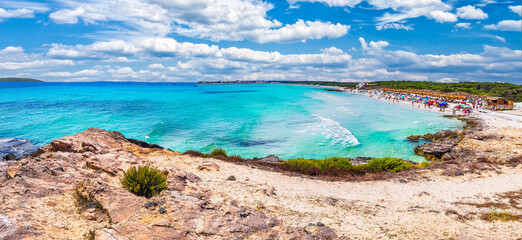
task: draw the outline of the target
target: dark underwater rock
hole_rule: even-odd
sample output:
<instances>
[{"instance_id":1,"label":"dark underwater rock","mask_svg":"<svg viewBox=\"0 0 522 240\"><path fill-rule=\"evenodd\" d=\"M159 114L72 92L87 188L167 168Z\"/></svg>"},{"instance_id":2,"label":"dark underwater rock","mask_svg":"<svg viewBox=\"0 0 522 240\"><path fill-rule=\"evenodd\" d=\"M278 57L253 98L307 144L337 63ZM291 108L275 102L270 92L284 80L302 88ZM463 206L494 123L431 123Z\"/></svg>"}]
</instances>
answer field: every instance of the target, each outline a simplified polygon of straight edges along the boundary
<instances>
[{"instance_id":1,"label":"dark underwater rock","mask_svg":"<svg viewBox=\"0 0 522 240\"><path fill-rule=\"evenodd\" d=\"M15 155L12 153L10 153L8 154L4 156L3 155L3 160L10 161L15 160L17 159Z\"/></svg>"},{"instance_id":2,"label":"dark underwater rock","mask_svg":"<svg viewBox=\"0 0 522 240\"><path fill-rule=\"evenodd\" d=\"M12 157L13 156L8 157L10 158L9 160L14 160L19 157L23 156L25 154L29 154L37 150L37 147L32 144L28 139L5 138L1 139L0 140L0 159L2 159L9 154L13 154L15 157L15 159L11 159Z\"/></svg>"}]
</instances>

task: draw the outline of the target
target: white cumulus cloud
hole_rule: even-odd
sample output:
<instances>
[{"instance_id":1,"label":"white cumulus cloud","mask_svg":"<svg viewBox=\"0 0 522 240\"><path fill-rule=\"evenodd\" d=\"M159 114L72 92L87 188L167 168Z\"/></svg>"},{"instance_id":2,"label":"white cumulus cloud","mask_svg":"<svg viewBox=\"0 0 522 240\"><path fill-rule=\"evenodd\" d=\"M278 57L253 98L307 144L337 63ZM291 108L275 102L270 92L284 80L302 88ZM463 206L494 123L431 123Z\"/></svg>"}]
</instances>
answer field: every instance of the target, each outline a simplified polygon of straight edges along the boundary
<instances>
[{"instance_id":1,"label":"white cumulus cloud","mask_svg":"<svg viewBox=\"0 0 522 240\"><path fill-rule=\"evenodd\" d=\"M486 29L494 30L509 31L522 31L522 20L502 20L496 24L486 25L483 27Z\"/></svg>"},{"instance_id":2,"label":"white cumulus cloud","mask_svg":"<svg viewBox=\"0 0 522 240\"><path fill-rule=\"evenodd\" d=\"M463 22L462 23L458 23L454 26L457 28L462 29L470 29L471 27L471 23L467 23Z\"/></svg>"},{"instance_id":3,"label":"white cumulus cloud","mask_svg":"<svg viewBox=\"0 0 522 240\"><path fill-rule=\"evenodd\" d=\"M334 38L345 36L350 27L345 25L319 21L305 21L298 18L295 23L284 25L280 22L267 16L267 12L273 8L273 4L260 0L229 0L225 1L209 0L196 0L192 1L182 0L93 0L87 1L71 0L63 3L67 6L51 14L50 17L53 22L60 24L75 24L82 21L86 24L93 24L103 21L110 25L114 22L123 23L125 27L118 26L107 32L113 36L133 36L164 37L172 33L195 38L208 39L212 41L235 41L248 40L261 43L272 42L294 42L305 41L309 39Z\"/></svg>"},{"instance_id":4,"label":"white cumulus cloud","mask_svg":"<svg viewBox=\"0 0 522 240\"><path fill-rule=\"evenodd\" d=\"M440 23L449 22L455 22L457 21L457 17L455 14L438 10L437 11L433 11L429 13L429 18L431 18Z\"/></svg>"},{"instance_id":5,"label":"white cumulus cloud","mask_svg":"<svg viewBox=\"0 0 522 240\"><path fill-rule=\"evenodd\" d=\"M98 21L105 21L106 19L104 15L96 13L94 9L87 10L87 9L83 7L79 7L72 10L66 9L60 10L50 14L49 16L52 21L59 24L75 24L79 22L79 18L81 18L85 24L94 24Z\"/></svg>"},{"instance_id":6,"label":"white cumulus cloud","mask_svg":"<svg viewBox=\"0 0 522 240\"><path fill-rule=\"evenodd\" d=\"M274 42L290 42L305 41L308 39L320 39L325 37L332 38L337 38L346 35L351 26L339 24L333 24L329 22L313 21L308 21L298 20L295 24L287 25L277 29L270 29L256 30L249 34L245 38L259 43Z\"/></svg>"},{"instance_id":7,"label":"white cumulus cloud","mask_svg":"<svg viewBox=\"0 0 522 240\"><path fill-rule=\"evenodd\" d=\"M461 7L457 9L457 15L459 18L466 19L486 19L488 18L488 14L484 13L481 9L476 8L473 6L469 5L467 6Z\"/></svg>"},{"instance_id":8,"label":"white cumulus cloud","mask_svg":"<svg viewBox=\"0 0 522 240\"><path fill-rule=\"evenodd\" d=\"M0 8L0 21L1 23L2 19L13 18L34 18L34 10L32 9L23 8L21 9L8 9Z\"/></svg>"},{"instance_id":9,"label":"white cumulus cloud","mask_svg":"<svg viewBox=\"0 0 522 240\"><path fill-rule=\"evenodd\" d=\"M154 69L165 69L165 66L159 63L153 63L155 64L151 64L147 67L149 68Z\"/></svg>"}]
</instances>

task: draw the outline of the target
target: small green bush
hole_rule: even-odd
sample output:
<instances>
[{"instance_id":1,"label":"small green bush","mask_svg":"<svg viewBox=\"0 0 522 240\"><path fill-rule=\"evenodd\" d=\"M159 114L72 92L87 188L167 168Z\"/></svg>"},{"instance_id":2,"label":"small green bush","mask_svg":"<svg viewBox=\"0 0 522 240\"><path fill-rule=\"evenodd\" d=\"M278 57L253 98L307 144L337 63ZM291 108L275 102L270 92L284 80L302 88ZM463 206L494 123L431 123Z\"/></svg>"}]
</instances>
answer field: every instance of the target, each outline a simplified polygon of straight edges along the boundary
<instances>
[{"instance_id":1,"label":"small green bush","mask_svg":"<svg viewBox=\"0 0 522 240\"><path fill-rule=\"evenodd\" d=\"M337 157L331 157L324 159L294 159L286 161L282 163L288 170L305 174L312 175L324 175L337 176L349 173L352 170L353 166L349 159L345 158Z\"/></svg>"},{"instance_id":2,"label":"small green bush","mask_svg":"<svg viewBox=\"0 0 522 240\"><path fill-rule=\"evenodd\" d=\"M280 163L286 166L290 171L298 172L304 174L313 175L317 175L320 171L319 167L316 160L302 159L293 159Z\"/></svg>"},{"instance_id":3,"label":"small green bush","mask_svg":"<svg viewBox=\"0 0 522 240\"><path fill-rule=\"evenodd\" d=\"M148 198L160 193L161 191L169 189L166 184L167 178L164 173L157 168L146 165L145 166L131 167L126 171L124 172L123 176L120 180L122 186L138 196L144 196Z\"/></svg>"},{"instance_id":4,"label":"small green bush","mask_svg":"<svg viewBox=\"0 0 522 240\"><path fill-rule=\"evenodd\" d=\"M385 157L383 158L374 158L370 160L367 164L365 164L367 168L369 168L372 172L377 173L386 171L391 172L398 172L402 170L409 169L410 169L412 164L398 158Z\"/></svg>"},{"instance_id":5,"label":"small green bush","mask_svg":"<svg viewBox=\"0 0 522 240\"><path fill-rule=\"evenodd\" d=\"M427 167L431 165L431 162L425 161L420 163L416 166L419 168L423 168Z\"/></svg>"},{"instance_id":6,"label":"small green bush","mask_svg":"<svg viewBox=\"0 0 522 240\"><path fill-rule=\"evenodd\" d=\"M206 157L206 154L202 153L198 151L192 150L188 150L186 151L182 154L187 155L188 155L196 157Z\"/></svg>"},{"instance_id":7,"label":"small green bush","mask_svg":"<svg viewBox=\"0 0 522 240\"><path fill-rule=\"evenodd\" d=\"M214 157L218 156L227 157L227 153L224 149L218 148L219 149L215 149L210 153L210 157Z\"/></svg>"},{"instance_id":8,"label":"small green bush","mask_svg":"<svg viewBox=\"0 0 522 240\"><path fill-rule=\"evenodd\" d=\"M239 155L233 155L228 157L227 158L228 161L237 162L241 162L245 160Z\"/></svg>"},{"instance_id":9,"label":"small green bush","mask_svg":"<svg viewBox=\"0 0 522 240\"><path fill-rule=\"evenodd\" d=\"M484 220L491 221L515 221L517 220L517 216L515 216L507 212L502 210L495 207L491 207L491 212L483 217Z\"/></svg>"},{"instance_id":10,"label":"small green bush","mask_svg":"<svg viewBox=\"0 0 522 240\"><path fill-rule=\"evenodd\" d=\"M353 166L350 160L346 158L336 157L330 157L332 158L327 158L323 160L318 160L317 162L318 166L321 170L323 175L331 175L336 176L344 174L342 173L347 173L351 171L353 168Z\"/></svg>"}]
</instances>

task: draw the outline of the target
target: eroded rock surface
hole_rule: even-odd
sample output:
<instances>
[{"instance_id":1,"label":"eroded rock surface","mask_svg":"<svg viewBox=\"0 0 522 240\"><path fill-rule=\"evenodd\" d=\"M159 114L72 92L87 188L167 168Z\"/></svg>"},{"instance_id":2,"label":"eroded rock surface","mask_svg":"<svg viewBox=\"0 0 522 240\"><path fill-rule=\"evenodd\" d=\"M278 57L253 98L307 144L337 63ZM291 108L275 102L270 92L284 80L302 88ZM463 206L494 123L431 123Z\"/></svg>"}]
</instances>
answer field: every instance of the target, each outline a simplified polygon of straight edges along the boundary
<instances>
[{"instance_id":1,"label":"eroded rock surface","mask_svg":"<svg viewBox=\"0 0 522 240\"><path fill-rule=\"evenodd\" d=\"M81 239L94 235L96 239L223 239L237 238L258 239L288 239L299 236L304 236L313 239L335 238L337 234L326 226L305 226L289 229L284 227L276 217L262 212L257 209L239 205L236 201L216 202L211 201L212 191L199 186L201 178L193 173L177 168L173 162L169 162L169 157L178 157L178 153L139 141L126 139L122 134L92 128L75 135L53 140L50 145L41 148L30 156L14 162L0 162L0 239L21 239L26 238L49 239ZM167 173L169 189L150 199L136 196L121 187L119 179L123 171L132 166L145 164L161 165ZM162 155L162 162L154 162L145 156Z\"/></svg>"}]
</instances>

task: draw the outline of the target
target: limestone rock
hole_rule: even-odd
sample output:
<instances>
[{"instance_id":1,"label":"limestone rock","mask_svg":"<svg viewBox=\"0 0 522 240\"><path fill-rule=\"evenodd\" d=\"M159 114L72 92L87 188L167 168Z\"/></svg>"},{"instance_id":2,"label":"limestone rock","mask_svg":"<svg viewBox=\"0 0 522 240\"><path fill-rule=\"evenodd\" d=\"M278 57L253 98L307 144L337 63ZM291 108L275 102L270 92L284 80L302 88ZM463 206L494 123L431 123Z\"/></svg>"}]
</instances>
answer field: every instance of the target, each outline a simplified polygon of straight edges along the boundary
<instances>
[{"instance_id":1,"label":"limestone rock","mask_svg":"<svg viewBox=\"0 0 522 240\"><path fill-rule=\"evenodd\" d=\"M27 229L22 226L21 225L17 220L0 214L0 239L6 239L4 240L15 239L22 239L24 235L28 233Z\"/></svg>"},{"instance_id":2,"label":"limestone rock","mask_svg":"<svg viewBox=\"0 0 522 240\"><path fill-rule=\"evenodd\" d=\"M103 209L108 213L113 223L119 223L135 212L143 206L147 200L143 197L136 196L125 189L113 187L101 182L93 182L86 181L84 182L80 182L77 188L81 195L87 196L95 202L100 204Z\"/></svg>"},{"instance_id":3,"label":"limestone rock","mask_svg":"<svg viewBox=\"0 0 522 240\"><path fill-rule=\"evenodd\" d=\"M220 169L219 165L218 165L214 163L205 163L203 164L198 166L197 169L201 171L219 171Z\"/></svg>"},{"instance_id":4,"label":"limestone rock","mask_svg":"<svg viewBox=\"0 0 522 240\"><path fill-rule=\"evenodd\" d=\"M440 159L446 153L451 151L453 147L457 145L458 141L454 139L445 139L441 141L435 141L431 143L427 143L422 145L420 148L424 154L428 154L436 157Z\"/></svg>"},{"instance_id":5,"label":"limestone rock","mask_svg":"<svg viewBox=\"0 0 522 240\"><path fill-rule=\"evenodd\" d=\"M71 234L66 238L74 238L94 229L65 229L74 221L83 221L79 226L87 222L97 225L95 233L97 239L196 239L215 234L217 238L255 237L270 238L285 235L279 220L258 210L240 205L236 202L211 202L212 191L198 187L202 179L193 173L170 166L165 168L169 189L150 199L138 197L121 187L119 180L122 172L132 166L156 163L144 160L141 154L154 154L159 153L163 156L176 156L171 150L157 149L144 143L126 139L122 134L98 129L89 129L75 135L53 140L50 145L42 147L36 152L27 157L14 162L0 162L0 198L5 200L0 206L0 214L8 213L12 216L21 216L16 219L0 215L0 239L10 239L22 237L32 238L53 235L49 230L59 228L62 234ZM50 219L48 214L40 213L42 206L58 214L64 214L68 217ZM38 230L43 232L30 232L24 226L38 225ZM67 204L71 207L68 211L55 211ZM267 195L275 196L273 189L265 191ZM61 199L58 205L56 199ZM212 169L217 167L209 165Z\"/></svg>"},{"instance_id":6,"label":"limestone rock","mask_svg":"<svg viewBox=\"0 0 522 240\"><path fill-rule=\"evenodd\" d=\"M284 162L284 160L274 155L269 155L269 156L262 158L253 158L253 161L257 161L267 163L277 164L278 163Z\"/></svg>"}]
</instances>

